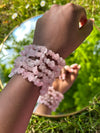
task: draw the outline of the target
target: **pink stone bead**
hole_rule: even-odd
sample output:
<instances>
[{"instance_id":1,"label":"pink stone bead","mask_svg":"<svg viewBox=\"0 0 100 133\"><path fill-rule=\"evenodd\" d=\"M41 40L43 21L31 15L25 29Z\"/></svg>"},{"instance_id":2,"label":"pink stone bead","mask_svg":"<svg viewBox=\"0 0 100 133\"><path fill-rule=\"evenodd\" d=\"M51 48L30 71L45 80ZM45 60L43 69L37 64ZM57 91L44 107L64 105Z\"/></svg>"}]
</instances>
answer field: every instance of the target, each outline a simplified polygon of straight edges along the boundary
<instances>
[{"instance_id":1,"label":"pink stone bead","mask_svg":"<svg viewBox=\"0 0 100 133\"><path fill-rule=\"evenodd\" d=\"M20 53L21 56L17 57L17 58L14 63L14 68L9 76L10 77L11 77L16 74L20 74L24 77L23 78L27 79L31 82L32 82L39 87L42 86L42 89L40 91L41 94L45 94L48 89L48 87L52 85L52 83L56 77L58 77L60 73L60 69L64 66L65 62L59 55L60 54L56 54L52 51L47 49L46 47L37 45L28 45L24 46L24 51L23 49ZM53 59L54 60L49 59L48 55L52 57ZM58 64L57 66L55 63L56 61ZM49 66L51 69L50 71L48 68ZM34 58L30 58L30 57L34 57ZM37 59L34 59L35 57ZM56 96L55 93L54 96ZM41 71L38 70L40 69ZM52 95L53 97L53 94Z\"/></svg>"},{"instance_id":2,"label":"pink stone bead","mask_svg":"<svg viewBox=\"0 0 100 133\"><path fill-rule=\"evenodd\" d=\"M59 104L62 100L64 98L63 94L57 91L56 92L52 86L48 88L48 92L44 95L39 97L39 98L38 102L47 106L49 107L47 108L49 108L53 111L55 111ZM42 92L43 94L43 91Z\"/></svg>"}]
</instances>

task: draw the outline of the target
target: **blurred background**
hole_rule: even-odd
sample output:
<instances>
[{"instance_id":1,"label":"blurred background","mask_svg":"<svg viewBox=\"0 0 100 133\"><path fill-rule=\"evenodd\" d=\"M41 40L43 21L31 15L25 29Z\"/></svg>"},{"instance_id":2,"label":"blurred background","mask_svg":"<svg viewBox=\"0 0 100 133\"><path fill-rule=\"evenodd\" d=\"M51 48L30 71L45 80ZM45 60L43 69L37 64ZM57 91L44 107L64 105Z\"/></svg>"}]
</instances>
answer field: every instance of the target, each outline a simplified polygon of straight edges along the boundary
<instances>
[{"instance_id":1,"label":"blurred background","mask_svg":"<svg viewBox=\"0 0 100 133\"><path fill-rule=\"evenodd\" d=\"M0 1L0 93L9 80L8 75L13 67L14 59L18 56L19 52L23 49L23 46L32 43L34 34L34 30L36 22L38 18L39 17L34 17L43 14L47 10L54 4L58 4L62 5L70 2L81 5L82 6L86 9L88 18L94 18L95 22L93 30L90 36L84 41L82 45L77 48L66 60L66 64L69 65L74 64L72 63L77 63L81 65L81 68L77 79L69 91L65 94L65 98L64 98L56 112L51 113L54 114L58 114L67 113L79 110L91 103L92 99L99 96L100 94L100 0L48 0L8 0L4 0ZM25 30L25 34L24 35L23 29Z\"/></svg>"}]
</instances>

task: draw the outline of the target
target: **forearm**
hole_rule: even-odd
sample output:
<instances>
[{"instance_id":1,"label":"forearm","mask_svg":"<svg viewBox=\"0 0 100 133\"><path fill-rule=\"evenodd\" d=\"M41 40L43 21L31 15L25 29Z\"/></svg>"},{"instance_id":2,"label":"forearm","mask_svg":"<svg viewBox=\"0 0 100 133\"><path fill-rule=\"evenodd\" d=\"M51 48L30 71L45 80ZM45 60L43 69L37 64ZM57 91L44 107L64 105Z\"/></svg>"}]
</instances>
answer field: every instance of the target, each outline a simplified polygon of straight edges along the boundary
<instances>
[{"instance_id":1,"label":"forearm","mask_svg":"<svg viewBox=\"0 0 100 133\"><path fill-rule=\"evenodd\" d=\"M31 83L24 79L19 75L15 75L9 82L5 88L0 95L0 132L5 133L10 133L8 132L17 133L25 133L25 131L27 127L28 123L33 111L35 105L39 95L39 88L38 88L32 83Z\"/></svg>"},{"instance_id":2,"label":"forearm","mask_svg":"<svg viewBox=\"0 0 100 133\"><path fill-rule=\"evenodd\" d=\"M52 109L48 108L49 107L43 104L38 104L36 109L35 112L35 113L40 114L45 114L50 115L52 111L50 110Z\"/></svg>"},{"instance_id":3,"label":"forearm","mask_svg":"<svg viewBox=\"0 0 100 133\"><path fill-rule=\"evenodd\" d=\"M39 94L43 95L48 87L50 85L51 85L54 79L59 76L60 70L65 64L65 61L60 56L49 50L45 47L44 46L28 45L29 46L25 46L23 51L21 51L20 56L15 60L14 64L14 68L11 72L9 76L11 77L14 76L7 85L2 93L1 92L0 99L0 125L1 127L0 128L1 132L5 133L9 133L10 132L10 128L13 132L14 133L24 133L28 124L30 118L34 107L38 98ZM53 55L55 58L51 60L50 59ZM49 71L48 67L52 68ZM55 72L55 67L58 70L56 71ZM57 62L58 65L56 65L56 63L54 62ZM19 75L14 75L16 74L21 74ZM10 109L8 112L7 109ZM53 62L53 66L51 65ZM41 86L41 90L39 89ZM38 86L39 88L35 87ZM57 60L56 58L57 56Z\"/></svg>"}]
</instances>

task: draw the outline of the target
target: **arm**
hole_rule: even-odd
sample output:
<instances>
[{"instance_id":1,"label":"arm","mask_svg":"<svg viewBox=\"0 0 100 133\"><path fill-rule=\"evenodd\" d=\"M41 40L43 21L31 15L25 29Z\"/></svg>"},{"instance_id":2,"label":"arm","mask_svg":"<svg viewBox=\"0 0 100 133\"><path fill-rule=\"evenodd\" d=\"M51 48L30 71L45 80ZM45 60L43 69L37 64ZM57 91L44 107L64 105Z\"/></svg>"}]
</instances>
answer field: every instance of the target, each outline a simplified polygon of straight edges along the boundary
<instances>
[{"instance_id":1,"label":"arm","mask_svg":"<svg viewBox=\"0 0 100 133\"><path fill-rule=\"evenodd\" d=\"M70 66L67 66L61 70L61 76L60 74L61 78L64 74L65 77L63 78L66 80L57 79L53 82L53 86L55 90L62 93L63 94L67 92L70 88L74 82L77 77L79 69L80 69L80 65L76 64L74 64ZM37 107L35 111L35 113L40 114L49 114L50 115L52 111L48 106L44 104L38 103Z\"/></svg>"},{"instance_id":2,"label":"arm","mask_svg":"<svg viewBox=\"0 0 100 133\"><path fill-rule=\"evenodd\" d=\"M44 104L38 103L38 104L35 111L36 114L45 114L50 115L52 111L48 106Z\"/></svg>"},{"instance_id":3,"label":"arm","mask_svg":"<svg viewBox=\"0 0 100 133\"><path fill-rule=\"evenodd\" d=\"M26 129L29 122L29 120L33 111L33 109L35 105L39 95L39 88L38 88L32 83L31 83L24 79L19 75L15 75L9 82L5 88L0 95L0 132L3 133L10 133L8 132L17 133L21 133L25 132Z\"/></svg>"},{"instance_id":4,"label":"arm","mask_svg":"<svg viewBox=\"0 0 100 133\"><path fill-rule=\"evenodd\" d=\"M92 30L93 26L93 22L89 20L87 22L80 30L79 27L79 22L81 18L85 18L86 20L86 15L85 11L82 7L74 5L75 4L67 4L63 6L55 6L55 5L47 12L43 15L43 17L38 20L34 36L34 44L39 45L45 46L49 49L50 49L56 53L59 53L61 57L65 58L82 43L85 38L89 35ZM17 133L24 133L26 129L33 110L35 104L39 95L39 88L38 88L32 83L31 83L24 79L19 75L15 75L9 82L5 89L1 92L0 97L0 132L3 133L9 133L11 129L12 131L10 132Z\"/></svg>"}]
</instances>

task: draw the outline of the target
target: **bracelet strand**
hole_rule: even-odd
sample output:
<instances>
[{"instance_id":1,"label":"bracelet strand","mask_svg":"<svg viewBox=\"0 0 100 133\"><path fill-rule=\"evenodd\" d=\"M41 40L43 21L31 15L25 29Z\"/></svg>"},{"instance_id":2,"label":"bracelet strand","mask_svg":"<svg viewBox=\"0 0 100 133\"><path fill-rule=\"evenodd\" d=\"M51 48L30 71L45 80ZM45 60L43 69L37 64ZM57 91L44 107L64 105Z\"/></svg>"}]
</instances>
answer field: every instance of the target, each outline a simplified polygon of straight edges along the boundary
<instances>
[{"instance_id":1,"label":"bracelet strand","mask_svg":"<svg viewBox=\"0 0 100 133\"><path fill-rule=\"evenodd\" d=\"M16 74L20 74L22 75L24 79L28 79L29 82L32 82L37 86L41 88L40 90L40 94L43 95L47 92L49 86L51 86L55 78L59 77L60 73L62 67L64 67L65 63L64 59L59 56L59 54L55 54L53 51L49 50L44 46L32 45L28 45L23 48L25 49L20 52L20 56L18 57L17 58L14 63L14 67L9 75L9 77L11 77Z\"/></svg>"},{"instance_id":2,"label":"bracelet strand","mask_svg":"<svg viewBox=\"0 0 100 133\"><path fill-rule=\"evenodd\" d=\"M64 98L63 94L57 91L52 87L54 86L52 86L48 88L48 91L44 96L40 96L38 100L38 103L46 105L50 110L51 108L51 111L55 111L56 109L59 105L59 103L63 100L61 99L65 99Z\"/></svg>"}]
</instances>

